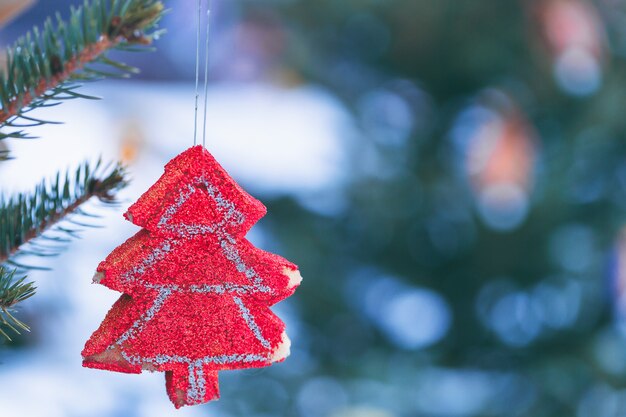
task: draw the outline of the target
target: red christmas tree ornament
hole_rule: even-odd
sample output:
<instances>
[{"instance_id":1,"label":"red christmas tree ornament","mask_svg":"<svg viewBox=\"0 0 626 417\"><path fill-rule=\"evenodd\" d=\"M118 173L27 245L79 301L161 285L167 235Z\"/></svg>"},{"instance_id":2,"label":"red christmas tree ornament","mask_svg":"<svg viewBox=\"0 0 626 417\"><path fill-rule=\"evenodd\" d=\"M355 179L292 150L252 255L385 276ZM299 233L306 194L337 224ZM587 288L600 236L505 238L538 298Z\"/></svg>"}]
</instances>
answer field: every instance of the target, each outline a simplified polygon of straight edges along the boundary
<instances>
[{"instance_id":1,"label":"red christmas tree ornament","mask_svg":"<svg viewBox=\"0 0 626 417\"><path fill-rule=\"evenodd\" d=\"M162 176L126 213L126 218L143 229L116 249L98 266L95 281L123 294L113 306L100 326L87 342L82 354L83 366L127 373L140 373L144 370L165 372L167 393L176 407L198 404L219 398L217 371L265 366L282 361L288 356L290 343L283 323L268 307L291 295L302 280L297 267L285 259L257 248L245 239L245 234L266 212L266 208L242 189L202 146L194 146L168 163Z\"/></svg>"}]
</instances>

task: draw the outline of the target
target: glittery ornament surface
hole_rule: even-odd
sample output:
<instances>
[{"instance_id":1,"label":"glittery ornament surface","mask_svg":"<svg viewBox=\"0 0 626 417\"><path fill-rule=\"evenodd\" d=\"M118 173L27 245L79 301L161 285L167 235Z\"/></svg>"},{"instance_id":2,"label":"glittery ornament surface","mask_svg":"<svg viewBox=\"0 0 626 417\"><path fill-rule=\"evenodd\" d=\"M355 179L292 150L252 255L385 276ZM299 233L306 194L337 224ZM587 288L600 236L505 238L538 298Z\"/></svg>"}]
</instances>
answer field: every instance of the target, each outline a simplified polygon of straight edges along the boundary
<instances>
[{"instance_id":1,"label":"glittery ornament surface","mask_svg":"<svg viewBox=\"0 0 626 417\"><path fill-rule=\"evenodd\" d=\"M258 249L245 239L245 234L266 212L266 208L237 185L204 147L196 146L184 152L166 165L164 175L126 212L126 218L143 229L113 251L97 268L96 281L123 294L110 310L100 327L87 342L82 354L83 366L129 373L139 373L143 370L166 372L166 391L176 407L202 403L218 398L218 370L268 366L284 359L289 353L289 343L284 324L268 307L293 294L301 279L297 267L281 257Z\"/></svg>"}]
</instances>

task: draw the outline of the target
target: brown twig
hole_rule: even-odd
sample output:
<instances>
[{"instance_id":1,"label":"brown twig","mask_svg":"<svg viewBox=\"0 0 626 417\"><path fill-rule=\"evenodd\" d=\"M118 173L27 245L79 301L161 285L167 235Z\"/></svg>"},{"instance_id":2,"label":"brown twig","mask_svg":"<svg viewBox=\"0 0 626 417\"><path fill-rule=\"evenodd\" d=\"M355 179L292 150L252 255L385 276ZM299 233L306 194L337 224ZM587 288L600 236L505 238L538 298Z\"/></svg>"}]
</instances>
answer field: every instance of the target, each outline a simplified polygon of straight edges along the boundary
<instances>
[{"instance_id":1,"label":"brown twig","mask_svg":"<svg viewBox=\"0 0 626 417\"><path fill-rule=\"evenodd\" d=\"M117 45L126 38L121 36L112 41L107 36L102 36L98 42L87 46L76 56L70 59L65 65L61 72L56 72L49 81L45 79L41 79L35 91L34 96L27 92L14 98L8 108L0 110L0 125L18 114L21 109L28 106L36 98L43 95L46 92L58 86L69 79L72 74L81 69L87 64L98 58L101 54ZM54 61L55 57L51 57L51 66L54 73Z\"/></svg>"},{"instance_id":2,"label":"brown twig","mask_svg":"<svg viewBox=\"0 0 626 417\"><path fill-rule=\"evenodd\" d=\"M38 227L29 230L25 233L23 241L20 245L13 248L7 253L0 253L0 264L4 264L6 262L19 251L20 247L28 243L44 233L46 231L69 215L73 213L82 205L88 201L88 200L97 195L96 193L90 193L79 198L73 203L64 209L54 213L47 219L38 224Z\"/></svg>"}]
</instances>

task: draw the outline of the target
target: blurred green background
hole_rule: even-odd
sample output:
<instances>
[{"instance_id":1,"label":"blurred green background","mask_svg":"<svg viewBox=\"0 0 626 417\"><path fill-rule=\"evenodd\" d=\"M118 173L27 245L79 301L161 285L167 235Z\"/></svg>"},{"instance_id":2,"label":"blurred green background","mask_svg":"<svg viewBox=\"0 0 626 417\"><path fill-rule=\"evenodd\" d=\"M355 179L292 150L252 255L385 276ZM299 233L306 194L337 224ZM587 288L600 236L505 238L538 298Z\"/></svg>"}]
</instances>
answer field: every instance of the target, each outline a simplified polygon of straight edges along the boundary
<instances>
[{"instance_id":1,"label":"blurred green background","mask_svg":"<svg viewBox=\"0 0 626 417\"><path fill-rule=\"evenodd\" d=\"M531 1L469 0L212 0L211 84L216 85L269 85L288 90L313 86L324 91L346 108L354 128L339 140L346 156L335 184L307 197L315 203L306 204L295 196L257 193L270 211L263 224L267 246L298 264L306 281L284 308L294 345L292 356L285 364L262 371L222 374L222 401L202 407L193 415L341 417L478 416L564 416L597 417L626 415L626 231L626 9L623 0L537 0ZM193 79L193 49L178 46L195 43L192 0L169 3L172 10L163 23L167 30L156 55L124 56L124 60L142 68L144 80L160 86ZM64 10L71 1L42 1L5 30L5 41L57 10ZM20 345L24 349L36 342L27 338ZM130 406L118 415L132 415ZM167 410L152 415L174 415Z\"/></svg>"}]
</instances>

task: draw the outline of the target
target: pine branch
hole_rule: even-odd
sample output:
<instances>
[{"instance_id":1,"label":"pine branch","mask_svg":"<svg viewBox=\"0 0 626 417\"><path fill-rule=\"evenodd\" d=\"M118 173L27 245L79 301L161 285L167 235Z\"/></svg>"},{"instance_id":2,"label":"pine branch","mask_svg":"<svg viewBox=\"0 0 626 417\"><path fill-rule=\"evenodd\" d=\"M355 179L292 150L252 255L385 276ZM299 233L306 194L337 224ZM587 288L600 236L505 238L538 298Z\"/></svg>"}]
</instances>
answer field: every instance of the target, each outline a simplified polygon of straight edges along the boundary
<instances>
[{"instance_id":1,"label":"pine branch","mask_svg":"<svg viewBox=\"0 0 626 417\"><path fill-rule=\"evenodd\" d=\"M106 53L114 49L135 51L152 43L161 33L154 28L164 12L164 4L158 0L85 0L82 7L72 8L68 22L56 15L56 23L49 17L45 22L42 30L36 27L21 38L7 52L7 62L5 70L0 73L0 129L7 127L18 128L36 126L50 122L25 115L34 109L58 104L63 100L77 98L94 98L76 92L80 82L101 79L107 77L126 77L138 71L134 68L107 58ZM22 129L9 132L0 133L0 139L9 137L20 138L29 137ZM112 68L113 72L89 65Z\"/></svg>"},{"instance_id":2,"label":"pine branch","mask_svg":"<svg viewBox=\"0 0 626 417\"><path fill-rule=\"evenodd\" d=\"M4 336L7 340L11 341L11 338L7 332L10 331L20 335L20 330L30 331L29 327L24 323L16 318L12 313L15 305L29 298L35 294L36 287L31 283L25 282L25 277L15 279L16 270L9 271L3 267L0 267L0 335Z\"/></svg>"},{"instance_id":3,"label":"pine branch","mask_svg":"<svg viewBox=\"0 0 626 417\"><path fill-rule=\"evenodd\" d=\"M114 204L116 192L127 184L126 171L119 165L109 170L98 161L94 169L87 162L79 167L73 176L57 174L56 178L49 184L44 182L38 186L33 194L19 194L9 199L0 198L0 265L0 306L0 334L10 340L8 330L19 333L19 329L28 330L28 326L18 320L11 314L16 304L35 294L35 288L32 283L25 282L25 277L15 278L17 272L30 269L45 269L17 263L16 258L22 255L49 256L57 255L62 245L77 237L77 233L83 228L97 226L75 219L98 217L85 211L82 206L94 197L106 204ZM60 225L62 221L69 225Z\"/></svg>"},{"instance_id":4,"label":"pine branch","mask_svg":"<svg viewBox=\"0 0 626 417\"><path fill-rule=\"evenodd\" d=\"M0 264L7 264L19 267L25 267L14 260L17 255L26 254L33 254L41 256L49 256L57 253L38 249L39 245L23 249L24 245L31 242L48 230L59 232L52 236L43 236L48 240L59 243L67 241L67 237L75 237L78 230L58 225L59 222L74 214L85 217L90 216L81 209L82 205L94 197L105 203L114 203L116 192L127 184L126 173L121 166L114 167L106 176L102 176L103 168L100 161L93 170L87 162L79 167L74 176L57 174L56 178L49 186L45 181L38 186L32 195L20 194L7 200L0 196ZM85 227L92 226L76 222L71 217L68 221L76 226Z\"/></svg>"}]
</instances>

